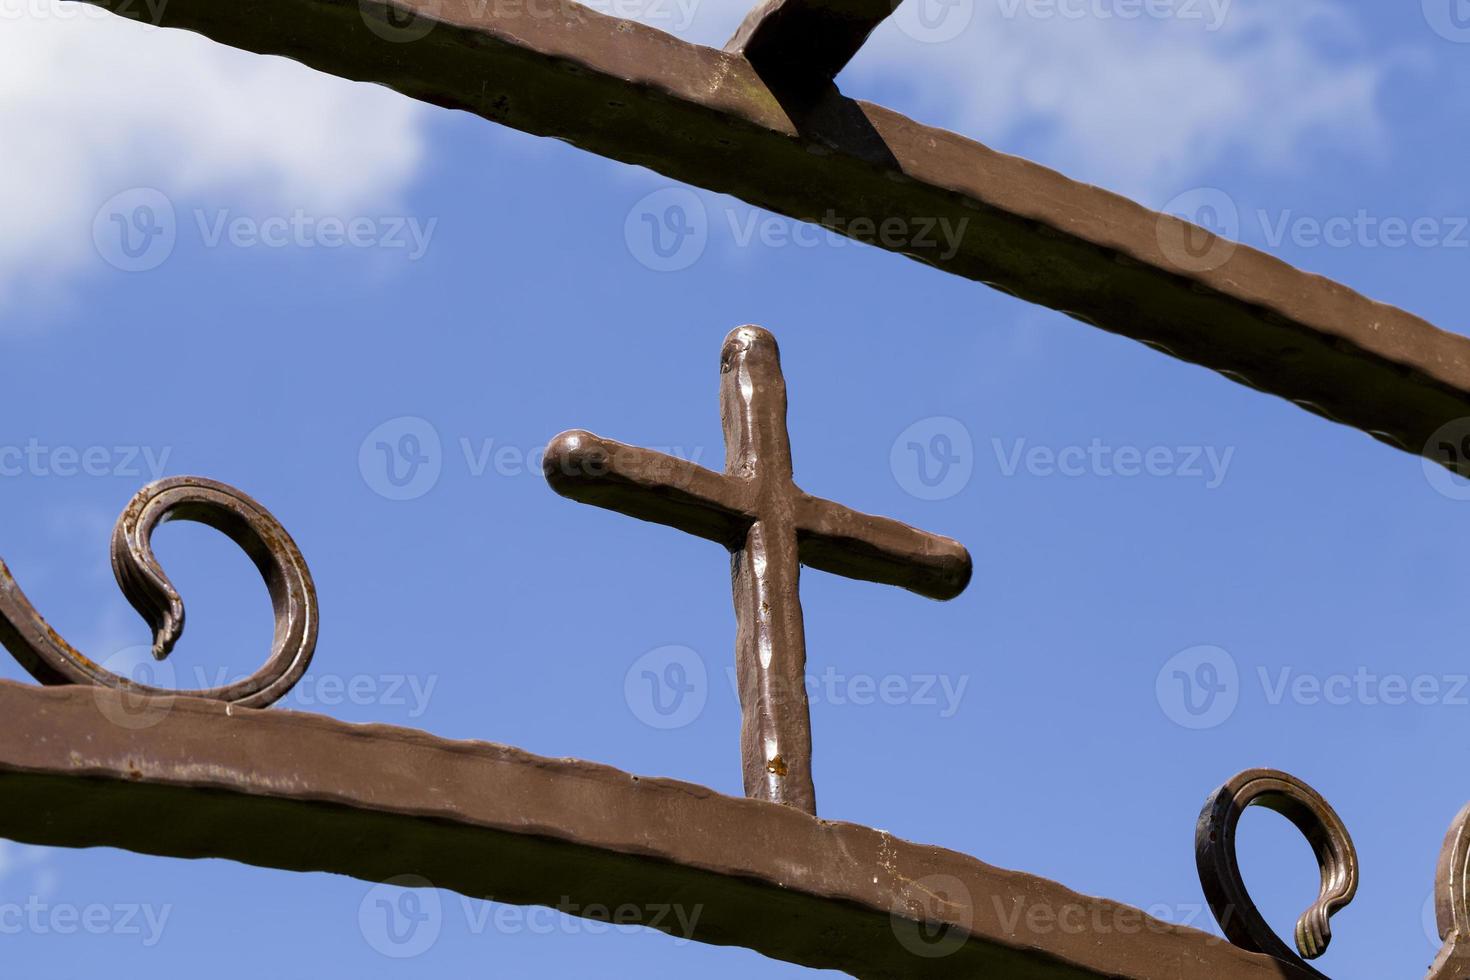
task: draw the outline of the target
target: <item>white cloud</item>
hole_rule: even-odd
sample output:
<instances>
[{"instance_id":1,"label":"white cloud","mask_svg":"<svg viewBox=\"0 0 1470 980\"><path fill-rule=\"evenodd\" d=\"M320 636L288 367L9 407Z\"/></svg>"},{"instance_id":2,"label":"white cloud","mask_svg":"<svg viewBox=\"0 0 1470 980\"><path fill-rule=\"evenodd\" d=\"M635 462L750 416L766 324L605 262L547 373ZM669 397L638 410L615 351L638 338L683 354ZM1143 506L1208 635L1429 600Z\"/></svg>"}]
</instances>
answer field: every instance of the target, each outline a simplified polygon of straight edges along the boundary
<instances>
[{"instance_id":1,"label":"white cloud","mask_svg":"<svg viewBox=\"0 0 1470 980\"><path fill-rule=\"evenodd\" d=\"M0 156L6 177L0 191L0 302L16 290L43 288L98 261L92 245L92 221L100 205L116 193L142 184L219 208L245 202L286 209L304 208L335 215L391 206L416 169L423 153L422 106L383 89L332 78L288 61L235 51L182 31L154 29L81 4L39 0L0 0Z\"/></svg>"},{"instance_id":2,"label":"white cloud","mask_svg":"<svg viewBox=\"0 0 1470 980\"><path fill-rule=\"evenodd\" d=\"M861 97L881 88L884 100L926 122L945 125L1002 149L1033 156L1074 176L1158 203L1223 160L1280 172L1325 149L1370 155L1381 145L1384 125L1376 98L1391 58L1367 54L1351 9L1317 0L1148 0L1201 16L1130 19L1097 11L1123 11L1132 0L906 0L898 15L882 27L844 79L844 88ZM112 194L139 186L158 187L180 203L215 208L250 205L341 216L390 210L423 155L425 108L386 90L332 78L287 61L233 50L188 33L147 28L82 4L40 0L0 0L0 156L7 178L0 186L0 307L9 293L55 285L78 271L108 271L92 245L92 219ZM636 0L647 8L644 20L704 43L722 43L755 0ZM964 28L944 43L926 43L917 14L946 10ZM1036 10L1085 10L1085 16L1037 15Z\"/></svg>"},{"instance_id":3,"label":"white cloud","mask_svg":"<svg viewBox=\"0 0 1470 980\"><path fill-rule=\"evenodd\" d=\"M927 117L1006 149L1023 140L1028 150L1071 175L1137 195L1188 180L1226 159L1277 172L1294 166L1321 144L1373 154L1382 143L1383 123L1376 97L1390 58L1347 53L1363 47L1351 12L1316 0L1162 0L1157 9L1175 11L1170 17L1122 18L1117 12L1146 6L1111 0L973 0L973 19L956 40L925 44L904 31L904 10L881 29L856 67L858 81L890 81L904 85ZM1063 16L1060 10L1084 11L1084 16ZM910 6L944 0L906 0Z\"/></svg>"},{"instance_id":4,"label":"white cloud","mask_svg":"<svg viewBox=\"0 0 1470 980\"><path fill-rule=\"evenodd\" d=\"M49 865L51 858L51 848L22 845L0 840L0 887L5 887L8 894L15 891L15 883L6 884L8 878L20 879L25 872L30 874L20 887L29 889L36 894L48 894L54 891L58 876Z\"/></svg>"}]
</instances>

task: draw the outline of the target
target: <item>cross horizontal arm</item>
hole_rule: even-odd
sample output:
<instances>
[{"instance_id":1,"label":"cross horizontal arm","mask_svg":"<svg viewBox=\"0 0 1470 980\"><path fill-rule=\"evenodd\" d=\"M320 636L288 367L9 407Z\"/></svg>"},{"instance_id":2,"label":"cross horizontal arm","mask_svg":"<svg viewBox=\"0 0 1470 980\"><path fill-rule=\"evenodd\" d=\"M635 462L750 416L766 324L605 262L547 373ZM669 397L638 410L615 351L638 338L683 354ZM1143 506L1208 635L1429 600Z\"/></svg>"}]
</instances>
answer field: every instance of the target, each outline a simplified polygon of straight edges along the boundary
<instances>
[{"instance_id":1,"label":"cross horizontal arm","mask_svg":"<svg viewBox=\"0 0 1470 980\"><path fill-rule=\"evenodd\" d=\"M933 599L949 600L963 593L972 576L972 560L966 548L956 540L920 530L895 520L863 514L837 503L805 495L798 503L797 522L801 561L810 567L856 579L898 586Z\"/></svg>"},{"instance_id":2,"label":"cross horizontal arm","mask_svg":"<svg viewBox=\"0 0 1470 980\"><path fill-rule=\"evenodd\" d=\"M753 518L749 496L740 482L678 457L609 440L581 429L562 433L550 442L543 457L543 470L551 487L560 495L650 522L663 524L729 546L740 541Z\"/></svg>"},{"instance_id":3,"label":"cross horizontal arm","mask_svg":"<svg viewBox=\"0 0 1470 980\"><path fill-rule=\"evenodd\" d=\"M1443 459L1429 438L1447 422L1470 416L1470 341L1250 248L1235 245L1100 189L879 107L829 93L800 110L788 107L743 57L679 41L664 33L582 7L458 0L173 0L145 6L126 0L94 0L123 13L157 10L159 25L193 30L233 47L289 57L334 75L384 84L416 99L469 112L530 133L548 136L876 244L1143 342L1403 447L1470 472L1467 453ZM882 233L885 220L903 224L899 234Z\"/></svg>"},{"instance_id":4,"label":"cross horizontal arm","mask_svg":"<svg viewBox=\"0 0 1470 980\"><path fill-rule=\"evenodd\" d=\"M109 847L178 858L218 858L291 871L336 873L376 883L407 874L473 898L558 908L568 914L647 926L700 942L746 947L777 959L876 980L993 977L1015 980L1307 980L1306 973L1195 930L1164 923L1135 908L1078 894L1058 884L851 824L816 819L789 807L731 798L692 784L636 776L587 762L551 759L484 742L455 742L404 729L349 724L313 714L246 709L195 699L171 698L140 726L113 723L130 709L119 692L85 687L42 689L0 681L0 713L7 731L0 745L0 837L25 843L69 847Z\"/></svg>"}]
</instances>

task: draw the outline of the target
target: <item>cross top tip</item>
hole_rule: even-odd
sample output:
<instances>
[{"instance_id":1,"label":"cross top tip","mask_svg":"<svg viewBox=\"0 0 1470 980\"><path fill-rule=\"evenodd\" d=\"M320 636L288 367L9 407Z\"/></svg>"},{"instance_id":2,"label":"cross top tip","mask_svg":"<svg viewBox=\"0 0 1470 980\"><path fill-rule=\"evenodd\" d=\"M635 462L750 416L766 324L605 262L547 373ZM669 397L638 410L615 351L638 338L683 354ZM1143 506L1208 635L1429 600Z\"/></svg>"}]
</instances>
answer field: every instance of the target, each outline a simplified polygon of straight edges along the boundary
<instances>
[{"instance_id":1,"label":"cross top tip","mask_svg":"<svg viewBox=\"0 0 1470 980\"><path fill-rule=\"evenodd\" d=\"M722 368L727 368L736 357L742 354L767 354L779 360L779 347L773 333L757 325L748 324L734 328L726 337L721 348L721 360Z\"/></svg>"}]
</instances>

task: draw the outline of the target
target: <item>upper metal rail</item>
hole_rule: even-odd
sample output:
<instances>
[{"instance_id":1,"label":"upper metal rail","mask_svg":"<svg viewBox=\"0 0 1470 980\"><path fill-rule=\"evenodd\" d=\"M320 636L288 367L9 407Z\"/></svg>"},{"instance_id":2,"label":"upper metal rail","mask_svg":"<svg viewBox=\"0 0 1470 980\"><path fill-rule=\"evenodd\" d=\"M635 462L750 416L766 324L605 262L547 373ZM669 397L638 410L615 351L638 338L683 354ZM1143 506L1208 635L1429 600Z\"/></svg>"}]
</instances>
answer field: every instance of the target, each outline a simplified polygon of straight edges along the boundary
<instances>
[{"instance_id":1,"label":"upper metal rail","mask_svg":"<svg viewBox=\"0 0 1470 980\"><path fill-rule=\"evenodd\" d=\"M773 85L742 53L710 49L573 4L504 4L481 0L173 0L157 7L159 25L191 30L238 48L289 57L330 74L383 84L418 100L470 112L529 133L547 136L863 240L1143 342L1470 475L1462 440L1440 438L1444 426L1470 416L1470 340L1257 251L1037 165L874 105L845 98L832 86ZM957 248L937 235L885 240L878 230L888 218L961 230ZM94 0L127 16L145 9L129 0ZM773 27L774 51L791 50L793 32ZM830 12L843 4L807 0L800 9ZM814 60L806 78L820 77L835 61ZM860 24L874 20L852 0Z\"/></svg>"}]
</instances>

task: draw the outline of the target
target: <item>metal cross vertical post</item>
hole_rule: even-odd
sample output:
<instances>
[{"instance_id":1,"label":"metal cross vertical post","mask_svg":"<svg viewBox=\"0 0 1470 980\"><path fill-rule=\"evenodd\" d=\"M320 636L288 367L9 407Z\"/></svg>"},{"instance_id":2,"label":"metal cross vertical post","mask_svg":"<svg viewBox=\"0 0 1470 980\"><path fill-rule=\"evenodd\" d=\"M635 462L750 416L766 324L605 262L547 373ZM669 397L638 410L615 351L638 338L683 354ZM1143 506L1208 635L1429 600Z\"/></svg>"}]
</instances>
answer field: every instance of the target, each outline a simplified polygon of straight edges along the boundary
<instances>
[{"instance_id":1,"label":"metal cross vertical post","mask_svg":"<svg viewBox=\"0 0 1470 980\"><path fill-rule=\"evenodd\" d=\"M747 796L784 803L815 814L815 792L810 763L812 753L809 706L805 686L805 647L803 613L799 599L800 565L794 504L796 493L787 421L787 396L776 344L768 333L745 327L728 337L721 352L721 403L726 449L726 473L749 482L759 518L751 523L741 546L732 553L732 582L737 621L737 676L742 712L742 756L745 761L744 786Z\"/></svg>"},{"instance_id":2,"label":"metal cross vertical post","mask_svg":"<svg viewBox=\"0 0 1470 980\"><path fill-rule=\"evenodd\" d=\"M935 599L953 599L967 586L972 570L970 555L958 542L806 494L795 484L788 431L786 388L775 338L761 327L739 327L726 338L721 355L721 404L726 444L726 471L722 475L675 457L607 440L581 430L563 433L549 444L542 467L551 486L563 496L669 526L721 543L731 551L733 594L737 620L737 673L742 709L742 758L746 795L815 813L810 720L805 681L805 643L799 584L802 564L849 577L899 586Z\"/></svg>"}]
</instances>

